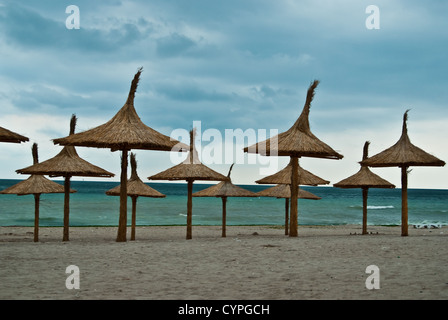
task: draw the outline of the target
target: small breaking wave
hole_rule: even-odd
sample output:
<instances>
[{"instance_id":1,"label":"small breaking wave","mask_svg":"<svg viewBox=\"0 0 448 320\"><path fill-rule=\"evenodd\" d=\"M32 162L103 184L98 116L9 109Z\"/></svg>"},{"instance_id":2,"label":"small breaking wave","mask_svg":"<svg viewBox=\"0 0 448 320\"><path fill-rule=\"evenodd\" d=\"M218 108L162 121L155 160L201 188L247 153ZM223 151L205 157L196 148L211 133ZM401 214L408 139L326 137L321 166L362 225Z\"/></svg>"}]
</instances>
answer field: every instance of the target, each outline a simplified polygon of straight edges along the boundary
<instances>
[{"instance_id":1,"label":"small breaking wave","mask_svg":"<svg viewBox=\"0 0 448 320\"><path fill-rule=\"evenodd\" d=\"M368 205L367 208L369 210L378 210L389 209L393 209L396 208L392 205L386 205L380 206ZM361 205L354 205L352 206L348 206L352 209L361 209L364 207Z\"/></svg>"},{"instance_id":2,"label":"small breaking wave","mask_svg":"<svg viewBox=\"0 0 448 320\"><path fill-rule=\"evenodd\" d=\"M392 205L388 205L384 206L367 206L367 209L374 210L387 209L391 209L396 208Z\"/></svg>"}]
</instances>

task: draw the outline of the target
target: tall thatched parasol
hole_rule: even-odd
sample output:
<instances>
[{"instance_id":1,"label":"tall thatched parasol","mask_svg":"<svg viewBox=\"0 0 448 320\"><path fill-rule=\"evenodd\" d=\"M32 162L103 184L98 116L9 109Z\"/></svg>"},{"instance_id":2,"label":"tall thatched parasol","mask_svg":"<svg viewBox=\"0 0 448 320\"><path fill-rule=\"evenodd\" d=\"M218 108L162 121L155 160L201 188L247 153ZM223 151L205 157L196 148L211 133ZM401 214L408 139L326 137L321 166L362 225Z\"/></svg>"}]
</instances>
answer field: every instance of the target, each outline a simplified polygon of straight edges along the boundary
<instances>
[{"instance_id":1,"label":"tall thatched parasol","mask_svg":"<svg viewBox=\"0 0 448 320\"><path fill-rule=\"evenodd\" d=\"M61 185L46 178L42 175L31 175L29 178L14 185L0 192L0 194L11 194L24 195L33 194L35 201L35 212L34 235L34 242L38 242L39 224L39 213L40 195L47 193L64 193L64 186ZM33 163L36 164L38 163L38 148L35 142L32 147ZM76 192L75 190L71 189L70 190L71 193Z\"/></svg>"},{"instance_id":2,"label":"tall thatched parasol","mask_svg":"<svg viewBox=\"0 0 448 320\"><path fill-rule=\"evenodd\" d=\"M215 181L222 181L227 180L227 177L207 167L200 162L194 144L196 128L190 131L190 150L185 160L181 163L171 168L147 178L151 180L186 180L188 184L187 216L187 226L186 239L192 239L192 188L194 180Z\"/></svg>"},{"instance_id":3,"label":"tall thatched parasol","mask_svg":"<svg viewBox=\"0 0 448 320\"><path fill-rule=\"evenodd\" d=\"M309 114L311 103L313 99L315 89L319 83L316 79L308 89L306 100L302 113L292 127L288 130L274 137L251 146L244 148L244 152L255 153L270 156L290 156L292 163L291 186L291 211L290 236L294 237L298 236L297 230L298 220L297 222L298 210L297 206L298 166L298 157L310 157L332 159L340 159L344 157L338 153L326 144L320 140L311 132L309 124Z\"/></svg>"},{"instance_id":4,"label":"tall thatched parasol","mask_svg":"<svg viewBox=\"0 0 448 320\"><path fill-rule=\"evenodd\" d=\"M223 181L218 184L197 192L192 195L194 197L220 197L222 200L222 237L226 237L226 203L228 197L258 197L255 193L235 185L231 181L230 175L233 167L233 163L230 168L227 176L227 180Z\"/></svg>"},{"instance_id":5,"label":"tall thatched parasol","mask_svg":"<svg viewBox=\"0 0 448 320\"><path fill-rule=\"evenodd\" d=\"M70 180L72 176L103 177L112 177L115 175L80 158L73 146L66 146L54 157L50 159L23 169L16 170L17 173L24 174L32 174L49 175L52 177L64 177L65 198L64 199L64 222L63 241L69 241L69 201L70 197L69 193L70 187ZM70 135L74 135L76 124L76 116L72 115L70 126Z\"/></svg>"},{"instance_id":6,"label":"tall thatched parasol","mask_svg":"<svg viewBox=\"0 0 448 320\"><path fill-rule=\"evenodd\" d=\"M29 141L29 138L11 131L2 127L0 127L0 142L17 143L19 143Z\"/></svg>"},{"instance_id":7,"label":"tall thatched parasol","mask_svg":"<svg viewBox=\"0 0 448 320\"><path fill-rule=\"evenodd\" d=\"M124 105L113 118L104 124L89 130L68 137L52 140L55 144L90 147L103 148L111 148L111 151L122 150L122 157L120 183L121 187L120 198L120 210L119 223L117 237L118 242L126 241L127 207L127 164L128 152L132 149L140 149L166 151L179 151L183 148L187 149L189 147L180 142L162 134L145 125L138 116L134 107L134 99L142 68L140 68L135 75L133 79L128 97Z\"/></svg>"},{"instance_id":8,"label":"tall thatched parasol","mask_svg":"<svg viewBox=\"0 0 448 320\"><path fill-rule=\"evenodd\" d=\"M398 142L389 148L367 159L360 162L363 165L373 167L401 167L402 201L402 236L408 236L408 210L407 197L408 171L407 171L410 166L444 166L445 162L428 153L412 144L407 133L407 122L409 109L404 113L402 130L402 134Z\"/></svg>"},{"instance_id":9,"label":"tall thatched parasol","mask_svg":"<svg viewBox=\"0 0 448 320\"><path fill-rule=\"evenodd\" d=\"M135 240L136 216L136 211L137 199L139 196L157 198L163 198L167 196L154 189L142 182L137 173L137 163L135 159L135 154L131 152L131 176L127 183L127 194L131 197L132 201L132 221L131 236L131 240ZM120 185L116 187L105 192L107 195L116 196L120 196L121 187Z\"/></svg>"},{"instance_id":10,"label":"tall thatched parasol","mask_svg":"<svg viewBox=\"0 0 448 320\"><path fill-rule=\"evenodd\" d=\"M285 235L289 235L289 200L291 197L291 190L290 185L284 184L278 184L278 185L263 190L256 193L259 196L268 197L285 198ZM321 198L305 190L298 188L298 199L320 200Z\"/></svg>"},{"instance_id":11,"label":"tall thatched parasol","mask_svg":"<svg viewBox=\"0 0 448 320\"><path fill-rule=\"evenodd\" d=\"M363 221L362 234L367 234L367 208L368 188L395 188L395 186L389 182L375 174L365 165L361 165L360 170L355 174L334 184L334 187L345 188L361 188L363 197ZM363 161L368 159L368 149L370 142L366 141L364 145L363 152Z\"/></svg>"}]
</instances>

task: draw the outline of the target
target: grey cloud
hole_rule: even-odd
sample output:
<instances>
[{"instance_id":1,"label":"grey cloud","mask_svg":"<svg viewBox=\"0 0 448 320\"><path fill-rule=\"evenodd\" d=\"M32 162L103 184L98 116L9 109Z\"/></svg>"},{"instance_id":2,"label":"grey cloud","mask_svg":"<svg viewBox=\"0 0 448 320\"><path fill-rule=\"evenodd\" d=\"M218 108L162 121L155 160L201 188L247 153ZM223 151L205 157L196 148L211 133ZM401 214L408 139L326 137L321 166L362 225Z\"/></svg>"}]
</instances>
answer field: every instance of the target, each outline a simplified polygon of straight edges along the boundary
<instances>
[{"instance_id":1,"label":"grey cloud","mask_svg":"<svg viewBox=\"0 0 448 320\"><path fill-rule=\"evenodd\" d=\"M171 35L160 38L156 40L157 46L157 54L162 57L171 57L179 55L185 52L196 45L194 41L185 36L178 33L172 33Z\"/></svg>"},{"instance_id":2,"label":"grey cloud","mask_svg":"<svg viewBox=\"0 0 448 320\"><path fill-rule=\"evenodd\" d=\"M229 101L235 98L237 96L232 93L219 92L213 89L208 90L201 88L198 84L191 82L186 82L184 83L159 83L155 85L156 92L170 99L180 101L186 101L190 102L195 101Z\"/></svg>"},{"instance_id":3,"label":"grey cloud","mask_svg":"<svg viewBox=\"0 0 448 320\"><path fill-rule=\"evenodd\" d=\"M0 13L1 17L0 26L8 40L24 48L39 49L71 50L72 51L108 53L118 51L127 45L130 45L146 37L148 32L141 32L133 23L123 23L112 28L106 31L98 29L90 28L84 25L78 30L69 30L65 27L65 23L47 18L34 11L19 5L9 5L1 7Z\"/></svg>"}]
</instances>

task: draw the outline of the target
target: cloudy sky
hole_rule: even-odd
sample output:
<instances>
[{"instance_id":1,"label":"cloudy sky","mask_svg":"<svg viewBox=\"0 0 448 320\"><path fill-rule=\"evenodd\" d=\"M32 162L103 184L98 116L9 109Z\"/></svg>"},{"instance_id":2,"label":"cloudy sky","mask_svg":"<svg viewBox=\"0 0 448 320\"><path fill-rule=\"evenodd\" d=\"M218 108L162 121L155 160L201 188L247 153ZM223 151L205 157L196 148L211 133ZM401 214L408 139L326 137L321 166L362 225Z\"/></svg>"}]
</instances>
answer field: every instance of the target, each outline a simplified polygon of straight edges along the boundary
<instances>
[{"instance_id":1,"label":"cloudy sky","mask_svg":"<svg viewBox=\"0 0 448 320\"><path fill-rule=\"evenodd\" d=\"M200 121L201 147L217 146L219 133L225 143L225 132L239 129L260 132L277 129L280 133L290 128L302 110L308 86L315 79L320 80L311 109L310 122L312 133L345 156L343 160L301 159L301 165L313 173L334 183L358 171L364 142L371 141L370 156L394 144L400 137L403 113L410 108L408 125L411 142L447 162L448 114L448 23L446 17L448 2L444 0L346 1L322 0L210 0L90 1L78 0L0 1L0 125L30 138L30 144L1 144L0 178L23 178L14 171L32 164L31 143L38 142L40 161L51 158L61 150L50 140L68 135L71 114L78 116L77 133L107 122L124 105L133 76L140 66L143 70L135 101L136 110L145 124L169 136L177 129L191 130L194 121ZM448 188L448 166L443 168L417 167L410 173L409 186L413 188ZM144 178L175 165L168 152L136 150L140 177ZM120 154L109 150L78 147L78 152L83 158L119 176ZM250 164L247 155L232 170L234 183L251 184L261 177L260 168L267 167L265 158ZM400 187L400 170L396 168L379 168L372 171ZM70 5L77 5L80 13L80 29L67 29L66 20L73 22L65 9ZM366 8L373 3L379 10L378 30L366 28L366 20L370 21ZM205 164L225 175L230 165L222 155L221 161ZM233 149L235 157L246 144L223 145L224 150ZM289 162L282 156L271 170L273 174Z\"/></svg>"}]
</instances>

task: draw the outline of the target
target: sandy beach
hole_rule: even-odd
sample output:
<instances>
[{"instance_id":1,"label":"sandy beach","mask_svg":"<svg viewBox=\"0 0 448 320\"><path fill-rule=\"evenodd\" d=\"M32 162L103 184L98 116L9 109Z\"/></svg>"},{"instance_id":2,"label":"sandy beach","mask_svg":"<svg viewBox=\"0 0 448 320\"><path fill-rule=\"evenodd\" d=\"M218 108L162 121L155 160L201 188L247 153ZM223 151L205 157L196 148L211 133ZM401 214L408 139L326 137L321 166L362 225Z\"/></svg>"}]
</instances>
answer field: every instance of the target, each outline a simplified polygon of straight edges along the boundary
<instances>
[{"instance_id":1,"label":"sandy beach","mask_svg":"<svg viewBox=\"0 0 448 320\"><path fill-rule=\"evenodd\" d=\"M136 241L129 241L131 231L128 227L128 241L123 243L115 242L117 227L70 227L70 242L62 242L62 227L41 227L39 243L33 243L33 229L29 227L0 227L0 299L158 299L241 300L260 299L281 300L314 299L448 299L448 228L430 229L416 229L410 226L408 238L400 236L400 227L369 226L368 231L374 234L360 235L361 226L299 226L299 236L295 238L285 236L283 227L261 226L227 226L227 238L221 238L221 226L193 226L193 240L185 240L185 226L137 227ZM71 275L65 271L70 264L79 267L79 289L66 289L66 279ZM366 279L371 275L365 271L370 264L379 267L379 289L366 289Z\"/></svg>"}]
</instances>

